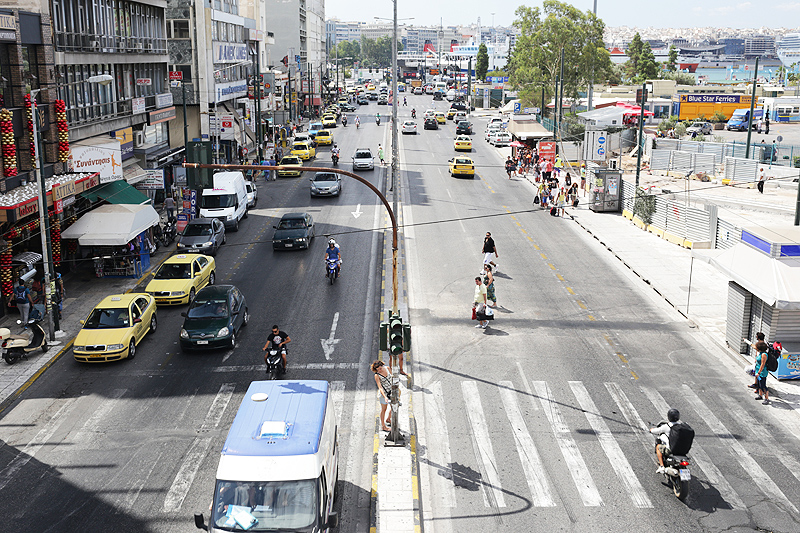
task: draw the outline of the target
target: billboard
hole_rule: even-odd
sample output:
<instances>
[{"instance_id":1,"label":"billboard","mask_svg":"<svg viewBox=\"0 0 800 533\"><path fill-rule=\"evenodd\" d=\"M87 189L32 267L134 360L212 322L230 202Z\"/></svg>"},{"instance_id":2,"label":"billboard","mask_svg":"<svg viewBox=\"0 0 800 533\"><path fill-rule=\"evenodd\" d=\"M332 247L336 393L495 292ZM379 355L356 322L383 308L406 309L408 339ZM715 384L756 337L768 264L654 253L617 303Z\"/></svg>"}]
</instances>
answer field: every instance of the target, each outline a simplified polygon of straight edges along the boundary
<instances>
[{"instance_id":1,"label":"billboard","mask_svg":"<svg viewBox=\"0 0 800 533\"><path fill-rule=\"evenodd\" d=\"M104 139L88 139L78 144L73 144L68 162L68 167L71 172L98 172L100 176L100 184L123 179L121 149L119 140L112 140Z\"/></svg>"}]
</instances>

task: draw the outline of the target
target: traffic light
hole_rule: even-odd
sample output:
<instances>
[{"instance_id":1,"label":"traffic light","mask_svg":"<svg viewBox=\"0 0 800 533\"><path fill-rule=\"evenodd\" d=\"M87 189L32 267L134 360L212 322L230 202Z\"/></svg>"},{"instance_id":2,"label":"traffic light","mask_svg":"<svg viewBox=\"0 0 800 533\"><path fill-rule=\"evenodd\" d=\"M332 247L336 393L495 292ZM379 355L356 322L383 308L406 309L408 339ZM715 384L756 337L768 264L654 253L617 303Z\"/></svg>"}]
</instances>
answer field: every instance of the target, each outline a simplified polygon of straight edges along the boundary
<instances>
[{"instance_id":1,"label":"traffic light","mask_svg":"<svg viewBox=\"0 0 800 533\"><path fill-rule=\"evenodd\" d=\"M401 317L398 315L394 315L390 318L389 325L389 351L391 355L400 355L403 351L403 323Z\"/></svg>"}]
</instances>

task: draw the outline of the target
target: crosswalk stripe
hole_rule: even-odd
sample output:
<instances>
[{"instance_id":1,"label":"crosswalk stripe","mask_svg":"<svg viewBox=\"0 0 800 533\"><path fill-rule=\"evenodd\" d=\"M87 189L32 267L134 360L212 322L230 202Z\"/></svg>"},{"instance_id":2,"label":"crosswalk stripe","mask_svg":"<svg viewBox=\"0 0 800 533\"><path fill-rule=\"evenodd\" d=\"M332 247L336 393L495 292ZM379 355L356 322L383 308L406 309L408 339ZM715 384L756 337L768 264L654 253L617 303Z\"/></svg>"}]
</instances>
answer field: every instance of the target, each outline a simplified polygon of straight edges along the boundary
<instances>
[{"instance_id":1,"label":"crosswalk stripe","mask_svg":"<svg viewBox=\"0 0 800 533\"><path fill-rule=\"evenodd\" d=\"M185 456L183 461L165 498L163 509L166 512L174 512L179 510L190 488L211 443L211 437L195 438ZM234 384L226 383L221 386L208 411L201 428L201 432L205 432L218 426L234 391Z\"/></svg>"},{"instance_id":2,"label":"crosswalk stripe","mask_svg":"<svg viewBox=\"0 0 800 533\"><path fill-rule=\"evenodd\" d=\"M342 418L344 402L344 397L345 381L332 381L330 383L331 393L336 414L336 419L340 425L342 422Z\"/></svg>"},{"instance_id":3,"label":"crosswalk stripe","mask_svg":"<svg viewBox=\"0 0 800 533\"><path fill-rule=\"evenodd\" d=\"M345 363L319 363L291 364L287 365L289 370L336 370L345 369L347 370L358 369L360 363ZM263 373L266 368L264 364L256 364L254 365L222 365L212 368L211 371L217 373L242 372L252 372L259 371Z\"/></svg>"},{"instance_id":4,"label":"crosswalk stripe","mask_svg":"<svg viewBox=\"0 0 800 533\"><path fill-rule=\"evenodd\" d=\"M75 402L75 398L71 398L66 401L42 428L31 441L23 447L10 463L0 473L0 490L2 490L14 477L19 470L24 467L49 440L57 430L62 422L66 419L65 414L71 410Z\"/></svg>"},{"instance_id":5,"label":"crosswalk stripe","mask_svg":"<svg viewBox=\"0 0 800 533\"><path fill-rule=\"evenodd\" d=\"M533 440L526 425L513 390L514 386L511 381L500 381L500 393L505 411L511 425L517 449L526 479L532 495L532 505L536 507L552 507L556 505L547 480L543 463Z\"/></svg>"},{"instance_id":6,"label":"crosswalk stripe","mask_svg":"<svg viewBox=\"0 0 800 533\"><path fill-rule=\"evenodd\" d=\"M798 514L797 508L788 499L780 489L747 451L741 443L733 436L716 416L700 399L688 385L683 384L684 397L692 404L695 410L709 427L725 445L731 449L740 464L763 493L772 499L776 504L780 503L787 509Z\"/></svg>"},{"instance_id":7,"label":"crosswalk stripe","mask_svg":"<svg viewBox=\"0 0 800 533\"><path fill-rule=\"evenodd\" d=\"M640 416L624 392L618 384L613 382L606 382L605 386L612 398L614 400L627 422L632 428L642 430L637 432L640 441L651 457L654 458L652 437L649 433L649 429Z\"/></svg>"},{"instance_id":8,"label":"crosswalk stripe","mask_svg":"<svg viewBox=\"0 0 800 533\"><path fill-rule=\"evenodd\" d=\"M569 381L568 383L598 439L601 447L610 461L612 467L637 508L652 508L653 506L619 445L616 441L604 420L597 414L599 411L582 382L576 381Z\"/></svg>"},{"instance_id":9,"label":"crosswalk stripe","mask_svg":"<svg viewBox=\"0 0 800 533\"><path fill-rule=\"evenodd\" d=\"M506 506L501 486L495 457L483 409L481 405L477 386L474 381L463 381L461 385L466 411L473 434L474 444L481 468L484 489L482 493L487 507L496 507L500 508ZM490 496L493 501L489 502Z\"/></svg>"},{"instance_id":10,"label":"crosswalk stripe","mask_svg":"<svg viewBox=\"0 0 800 533\"><path fill-rule=\"evenodd\" d=\"M96 398L96 407L92 415L88 418L79 431L76 432L73 441L78 445L93 439L94 434L94 430L105 416L119 403L120 399L128 389L115 389L104 399Z\"/></svg>"},{"instance_id":11,"label":"crosswalk stripe","mask_svg":"<svg viewBox=\"0 0 800 533\"><path fill-rule=\"evenodd\" d=\"M450 453L449 438L444 408L444 399L440 380L429 385L430 394L424 394L424 406L426 425L426 439L430 443L426 448L429 459L433 466L438 466L440 473L431 477L431 483L437 487L432 492L437 498L437 508L442 506L450 508L456 507L455 483L453 477L452 461Z\"/></svg>"},{"instance_id":12,"label":"crosswalk stripe","mask_svg":"<svg viewBox=\"0 0 800 533\"><path fill-rule=\"evenodd\" d=\"M569 429L563 420L558 405L553 399L547 382L534 380L533 384L552 429L568 469L585 506L599 506L603 505L602 499L574 440L571 436Z\"/></svg>"},{"instance_id":13,"label":"crosswalk stripe","mask_svg":"<svg viewBox=\"0 0 800 533\"><path fill-rule=\"evenodd\" d=\"M768 430L761 425L738 404L725 394L717 393L722 403L726 405L728 412L732 414L742 426L748 429L767 449L772 451L781 462L796 479L800 480L800 461L797 460L784 449L778 443Z\"/></svg>"},{"instance_id":14,"label":"crosswalk stripe","mask_svg":"<svg viewBox=\"0 0 800 533\"><path fill-rule=\"evenodd\" d=\"M744 503L732 487L723 476L721 472L713 463L708 455L698 442L694 442L691 451L691 457L694 463L698 465L703 471L709 484L718 490L722 499L730 505L732 509L741 510L746 510L747 508ZM641 389L655 407L657 412L666 414L670 407L660 394L656 391L648 387L641 387Z\"/></svg>"}]
</instances>

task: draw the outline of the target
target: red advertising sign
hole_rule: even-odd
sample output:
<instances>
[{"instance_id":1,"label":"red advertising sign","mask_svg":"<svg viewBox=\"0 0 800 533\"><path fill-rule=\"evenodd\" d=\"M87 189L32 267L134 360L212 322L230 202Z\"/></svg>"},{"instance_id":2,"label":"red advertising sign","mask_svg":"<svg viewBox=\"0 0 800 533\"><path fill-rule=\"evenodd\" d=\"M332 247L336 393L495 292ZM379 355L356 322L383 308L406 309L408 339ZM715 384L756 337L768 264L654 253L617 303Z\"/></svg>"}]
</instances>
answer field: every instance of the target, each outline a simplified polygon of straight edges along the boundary
<instances>
[{"instance_id":1,"label":"red advertising sign","mask_svg":"<svg viewBox=\"0 0 800 533\"><path fill-rule=\"evenodd\" d=\"M224 128L231 128L233 127L232 122L232 120L228 120L224 119L222 120L221 121L221 127Z\"/></svg>"},{"instance_id":2,"label":"red advertising sign","mask_svg":"<svg viewBox=\"0 0 800 533\"><path fill-rule=\"evenodd\" d=\"M169 80L172 81L182 81L183 73L180 71L170 71L169 74Z\"/></svg>"},{"instance_id":3,"label":"red advertising sign","mask_svg":"<svg viewBox=\"0 0 800 533\"><path fill-rule=\"evenodd\" d=\"M553 141L540 141L538 144L538 151L540 158L545 158L554 162L556 153L556 143Z\"/></svg>"}]
</instances>

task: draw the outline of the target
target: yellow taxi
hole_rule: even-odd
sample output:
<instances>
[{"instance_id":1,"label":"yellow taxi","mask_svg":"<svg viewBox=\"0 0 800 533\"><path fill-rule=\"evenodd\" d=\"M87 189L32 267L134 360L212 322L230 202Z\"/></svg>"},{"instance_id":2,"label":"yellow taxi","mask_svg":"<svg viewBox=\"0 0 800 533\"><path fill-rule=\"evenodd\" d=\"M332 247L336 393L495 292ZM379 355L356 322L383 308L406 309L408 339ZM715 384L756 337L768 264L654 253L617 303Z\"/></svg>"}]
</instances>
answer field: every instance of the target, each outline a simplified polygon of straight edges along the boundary
<instances>
[{"instance_id":1,"label":"yellow taxi","mask_svg":"<svg viewBox=\"0 0 800 533\"><path fill-rule=\"evenodd\" d=\"M470 137L466 135L460 135L455 138L454 145L454 149L457 151L472 151L472 142Z\"/></svg>"},{"instance_id":2,"label":"yellow taxi","mask_svg":"<svg viewBox=\"0 0 800 533\"><path fill-rule=\"evenodd\" d=\"M366 90L368 91L372 91L376 90L376 88L374 84L372 83L368 83L366 86Z\"/></svg>"},{"instance_id":3,"label":"yellow taxi","mask_svg":"<svg viewBox=\"0 0 800 533\"><path fill-rule=\"evenodd\" d=\"M299 157L295 156L285 156L280 160L279 165L284 166L284 165L289 166L302 166L302 161ZM296 169L282 169L277 171L278 177L283 177L296 176L298 177L302 174L302 170Z\"/></svg>"},{"instance_id":4,"label":"yellow taxi","mask_svg":"<svg viewBox=\"0 0 800 533\"><path fill-rule=\"evenodd\" d=\"M475 172L474 167L474 162L472 159L465 157L457 157L449 160L449 171L451 176L474 176Z\"/></svg>"},{"instance_id":5,"label":"yellow taxi","mask_svg":"<svg viewBox=\"0 0 800 533\"><path fill-rule=\"evenodd\" d=\"M343 97L341 98L339 98L337 103L340 104L346 104L348 103L348 99Z\"/></svg>"},{"instance_id":6,"label":"yellow taxi","mask_svg":"<svg viewBox=\"0 0 800 533\"><path fill-rule=\"evenodd\" d=\"M190 303L194 298L196 292L207 285L213 285L215 281L215 261L213 257L200 254L179 254L171 257L164 262L155 273L153 278L148 284L145 291L156 299L157 305L178 305Z\"/></svg>"},{"instance_id":7,"label":"yellow taxi","mask_svg":"<svg viewBox=\"0 0 800 533\"><path fill-rule=\"evenodd\" d=\"M290 154L296 156L302 160L309 160L315 158L315 148L308 142L302 141L294 142L291 149Z\"/></svg>"},{"instance_id":8,"label":"yellow taxi","mask_svg":"<svg viewBox=\"0 0 800 533\"><path fill-rule=\"evenodd\" d=\"M81 321L82 328L74 339L73 354L76 361L93 363L115 361L125 358L134 359L137 346L148 332L155 332L157 328L156 302L152 295L141 293L126 293L106 297L91 311L86 320Z\"/></svg>"},{"instance_id":9,"label":"yellow taxi","mask_svg":"<svg viewBox=\"0 0 800 533\"><path fill-rule=\"evenodd\" d=\"M322 124L324 128L337 128L337 119L336 115L332 114L327 114L322 117Z\"/></svg>"},{"instance_id":10,"label":"yellow taxi","mask_svg":"<svg viewBox=\"0 0 800 533\"><path fill-rule=\"evenodd\" d=\"M445 112L439 111L438 111L434 113L434 116L439 124L445 124L446 122L446 116Z\"/></svg>"},{"instance_id":11,"label":"yellow taxi","mask_svg":"<svg viewBox=\"0 0 800 533\"><path fill-rule=\"evenodd\" d=\"M404 82L398 82L397 86L398 88L398 92L404 92L406 88L406 86Z\"/></svg>"},{"instance_id":12,"label":"yellow taxi","mask_svg":"<svg viewBox=\"0 0 800 533\"><path fill-rule=\"evenodd\" d=\"M449 120L453 120L454 116L458 111L458 110L454 108L450 108L447 112L446 114L446 118Z\"/></svg>"},{"instance_id":13,"label":"yellow taxi","mask_svg":"<svg viewBox=\"0 0 800 533\"><path fill-rule=\"evenodd\" d=\"M334 137L332 133L328 130L321 130L316 133L315 140L318 145L332 145Z\"/></svg>"}]
</instances>

